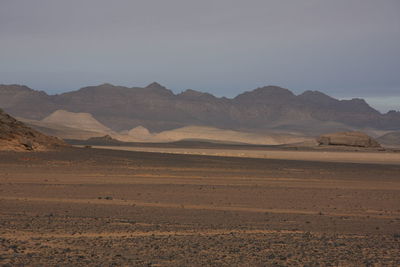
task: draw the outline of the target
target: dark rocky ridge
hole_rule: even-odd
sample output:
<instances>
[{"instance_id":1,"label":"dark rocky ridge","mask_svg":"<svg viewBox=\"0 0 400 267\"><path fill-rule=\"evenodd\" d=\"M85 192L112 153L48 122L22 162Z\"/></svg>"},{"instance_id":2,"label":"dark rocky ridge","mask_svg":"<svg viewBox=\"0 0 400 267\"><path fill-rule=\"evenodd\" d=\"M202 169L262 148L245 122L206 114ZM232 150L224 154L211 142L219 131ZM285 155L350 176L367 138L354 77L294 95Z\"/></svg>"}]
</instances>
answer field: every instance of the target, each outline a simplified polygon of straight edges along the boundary
<instances>
[{"instance_id":1,"label":"dark rocky ridge","mask_svg":"<svg viewBox=\"0 0 400 267\"><path fill-rule=\"evenodd\" d=\"M144 88L116 86L109 84L85 87L78 90L57 95L48 95L44 92L33 90L25 86L13 85L0 85L0 106L12 115L30 119L41 120L56 110L62 109L74 112L85 112L90 113L99 121L114 130L128 130L141 125L153 131L158 131L171 129L189 125L211 126L220 128L261 130L270 129L296 129L300 131L310 130L317 134L333 131L324 128L326 123L334 124L336 130L349 130L355 128L371 128L387 130L400 130L400 112L393 111L383 114L372 108L363 99L339 100L317 91L307 91L299 95L293 94L290 90L274 86L267 86L243 93L232 99L215 97L211 94L188 90L176 95L171 91L157 83L153 83Z\"/></svg>"}]
</instances>

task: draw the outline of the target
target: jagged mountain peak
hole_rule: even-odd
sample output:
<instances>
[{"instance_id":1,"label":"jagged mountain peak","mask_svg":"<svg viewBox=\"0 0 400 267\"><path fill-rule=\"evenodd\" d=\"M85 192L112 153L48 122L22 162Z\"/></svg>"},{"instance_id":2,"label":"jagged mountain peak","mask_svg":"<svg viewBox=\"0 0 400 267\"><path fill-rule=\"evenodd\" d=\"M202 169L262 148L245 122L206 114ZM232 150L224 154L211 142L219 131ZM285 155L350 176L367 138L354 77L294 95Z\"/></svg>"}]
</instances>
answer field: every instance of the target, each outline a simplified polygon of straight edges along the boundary
<instances>
[{"instance_id":1,"label":"jagged mountain peak","mask_svg":"<svg viewBox=\"0 0 400 267\"><path fill-rule=\"evenodd\" d=\"M149 90L158 94L165 95L173 96L174 95L172 91L168 89L164 86L156 82L153 82L144 88L147 90Z\"/></svg>"},{"instance_id":2,"label":"jagged mountain peak","mask_svg":"<svg viewBox=\"0 0 400 267\"><path fill-rule=\"evenodd\" d=\"M237 97L238 97L242 95L247 95L251 94L256 95L281 95L294 96L294 94L288 89L277 86L270 85L268 86L260 87L251 91L248 91L238 95Z\"/></svg>"},{"instance_id":3,"label":"jagged mountain peak","mask_svg":"<svg viewBox=\"0 0 400 267\"><path fill-rule=\"evenodd\" d=\"M74 91L63 93L64 94L69 94L79 92L102 92L106 91L111 90L117 87L118 86L113 85L109 83L104 83L102 84L89 86L83 87L76 91Z\"/></svg>"},{"instance_id":4,"label":"jagged mountain peak","mask_svg":"<svg viewBox=\"0 0 400 267\"><path fill-rule=\"evenodd\" d=\"M324 93L319 91L315 91L308 90L297 96L297 97L302 103L309 104L317 105L321 106L326 105L335 105L339 103L340 101Z\"/></svg>"},{"instance_id":5,"label":"jagged mountain peak","mask_svg":"<svg viewBox=\"0 0 400 267\"><path fill-rule=\"evenodd\" d=\"M275 86L269 86L261 87L254 90L245 92L235 97L234 100L238 102L244 102L263 103L267 104L267 103L279 101L280 102L286 102L292 99L295 95L289 90L281 87Z\"/></svg>"},{"instance_id":6,"label":"jagged mountain peak","mask_svg":"<svg viewBox=\"0 0 400 267\"><path fill-rule=\"evenodd\" d=\"M100 87L114 87L116 86L110 83L104 83L97 86Z\"/></svg>"},{"instance_id":7,"label":"jagged mountain peak","mask_svg":"<svg viewBox=\"0 0 400 267\"><path fill-rule=\"evenodd\" d=\"M177 96L181 98L193 99L202 98L207 98L212 99L217 98L213 95L208 93L197 91L192 89L188 89L177 95Z\"/></svg>"},{"instance_id":8,"label":"jagged mountain peak","mask_svg":"<svg viewBox=\"0 0 400 267\"><path fill-rule=\"evenodd\" d=\"M303 94L298 95L299 97L308 98L326 98L335 99L320 91L314 90L308 90L302 93Z\"/></svg>"},{"instance_id":9,"label":"jagged mountain peak","mask_svg":"<svg viewBox=\"0 0 400 267\"><path fill-rule=\"evenodd\" d=\"M16 84L10 84L8 85L4 84L0 84L0 89L3 90L21 90L30 91L34 91L34 90L28 87L28 86Z\"/></svg>"},{"instance_id":10,"label":"jagged mountain peak","mask_svg":"<svg viewBox=\"0 0 400 267\"><path fill-rule=\"evenodd\" d=\"M153 89L167 89L166 87L162 85L157 82L153 82L151 83L144 88Z\"/></svg>"},{"instance_id":11,"label":"jagged mountain peak","mask_svg":"<svg viewBox=\"0 0 400 267\"><path fill-rule=\"evenodd\" d=\"M191 89L186 89L186 90L180 93L179 95L195 96L200 96L204 94L205 94L205 93Z\"/></svg>"},{"instance_id":12,"label":"jagged mountain peak","mask_svg":"<svg viewBox=\"0 0 400 267\"><path fill-rule=\"evenodd\" d=\"M8 85L4 84L0 84L0 92L3 93L25 93L32 94L49 95L45 92L40 90L35 90L25 85L13 84Z\"/></svg>"},{"instance_id":13,"label":"jagged mountain peak","mask_svg":"<svg viewBox=\"0 0 400 267\"><path fill-rule=\"evenodd\" d=\"M288 89L281 87L272 85L268 85L268 86L261 87L249 92L261 94L266 94L270 95L275 94L284 95L288 95L293 96L294 94Z\"/></svg>"}]
</instances>

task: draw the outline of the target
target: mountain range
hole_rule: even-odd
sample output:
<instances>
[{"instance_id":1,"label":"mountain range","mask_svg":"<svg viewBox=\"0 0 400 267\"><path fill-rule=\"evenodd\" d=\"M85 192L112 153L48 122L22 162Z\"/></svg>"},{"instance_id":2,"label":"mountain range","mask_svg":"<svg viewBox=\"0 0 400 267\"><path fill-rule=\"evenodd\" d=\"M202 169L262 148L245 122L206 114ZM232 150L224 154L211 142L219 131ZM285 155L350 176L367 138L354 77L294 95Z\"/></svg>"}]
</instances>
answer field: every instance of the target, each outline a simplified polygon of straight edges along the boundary
<instances>
[{"instance_id":1,"label":"mountain range","mask_svg":"<svg viewBox=\"0 0 400 267\"><path fill-rule=\"evenodd\" d=\"M400 130L400 112L393 111L383 114L369 106L363 99L339 100L318 91L307 91L299 95L295 94L287 89L276 86L266 86L240 94L233 98L219 97L189 89L181 93L177 94L157 83L153 83L145 87L126 87L107 84L85 87L78 90L55 95L50 95L42 91L38 91L22 85L0 85L0 108L15 116L33 120L41 120L58 110L88 113L105 126L117 132L129 130L138 126L142 126L153 132L168 130L188 126L204 126L235 130L265 131L272 130L281 130L311 134L319 134L328 132L355 129L372 129L384 131Z\"/></svg>"}]
</instances>

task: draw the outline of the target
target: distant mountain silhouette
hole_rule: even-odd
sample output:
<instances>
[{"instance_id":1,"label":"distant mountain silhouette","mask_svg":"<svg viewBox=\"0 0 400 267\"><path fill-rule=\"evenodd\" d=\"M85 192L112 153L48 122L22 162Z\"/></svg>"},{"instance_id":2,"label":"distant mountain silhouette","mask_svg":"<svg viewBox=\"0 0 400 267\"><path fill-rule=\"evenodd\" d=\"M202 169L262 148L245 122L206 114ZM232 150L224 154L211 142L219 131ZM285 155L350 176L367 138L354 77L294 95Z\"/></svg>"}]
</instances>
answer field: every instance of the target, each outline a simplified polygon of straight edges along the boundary
<instances>
[{"instance_id":1,"label":"distant mountain silhouette","mask_svg":"<svg viewBox=\"0 0 400 267\"><path fill-rule=\"evenodd\" d=\"M25 86L15 85L0 85L0 107L13 115L29 119L40 120L48 116L56 110L91 113L96 120L115 131L128 130L141 125L152 131L162 131L191 125L216 127L228 129L247 129L263 131L269 129L283 129L293 131L320 133L353 129L371 128L383 130L400 130L400 112L393 111L382 114L368 105L363 99L339 100L317 91L307 91L299 95L293 94L290 90L275 86L267 86L243 93L232 99L216 97L210 94L189 89L179 94L175 94L170 90L157 83L153 83L144 88L136 87L131 88L107 84L85 87L78 90L57 95L49 95L42 91L33 90Z\"/></svg>"}]
</instances>

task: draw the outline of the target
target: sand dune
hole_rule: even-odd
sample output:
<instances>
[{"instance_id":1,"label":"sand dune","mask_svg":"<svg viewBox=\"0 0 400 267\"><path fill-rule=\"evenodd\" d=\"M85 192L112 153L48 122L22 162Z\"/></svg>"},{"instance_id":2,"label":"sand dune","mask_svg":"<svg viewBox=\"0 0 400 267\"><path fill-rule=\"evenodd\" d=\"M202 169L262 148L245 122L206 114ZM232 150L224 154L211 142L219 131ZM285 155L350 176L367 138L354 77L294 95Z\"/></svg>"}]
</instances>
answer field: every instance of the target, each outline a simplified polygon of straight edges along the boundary
<instances>
[{"instance_id":1,"label":"sand dune","mask_svg":"<svg viewBox=\"0 0 400 267\"><path fill-rule=\"evenodd\" d=\"M73 128L77 128L79 129L97 132L112 132L112 130L102 124L94 118L91 114L87 113L79 113L71 112L63 110L57 110L42 120L42 122L53 123Z\"/></svg>"},{"instance_id":2,"label":"sand dune","mask_svg":"<svg viewBox=\"0 0 400 267\"><path fill-rule=\"evenodd\" d=\"M27 125L39 131L48 135L56 136L63 139L70 139L85 140L92 137L98 137L103 136L107 133L103 132L99 132L87 130L65 126L61 124L45 122L34 120L30 120L23 118L17 118L23 122Z\"/></svg>"},{"instance_id":3,"label":"sand dune","mask_svg":"<svg viewBox=\"0 0 400 267\"><path fill-rule=\"evenodd\" d=\"M127 142L171 142L183 140L203 140L217 142L254 144L273 145L300 143L312 140L313 138L285 132L281 133L274 131L263 133L254 133L250 132L221 129L213 127L197 126L189 126L157 133L152 133L143 126L138 126L132 129L118 133L113 131L99 122L90 113L76 113L63 110L57 110L49 116L40 121L21 119L33 127L44 132L61 138L68 139L86 140L87 138L109 135L115 139Z\"/></svg>"},{"instance_id":4,"label":"sand dune","mask_svg":"<svg viewBox=\"0 0 400 267\"><path fill-rule=\"evenodd\" d=\"M45 133L65 139L70 139L85 140L92 137L98 137L106 135L110 135L114 138L118 138L119 134L113 131L98 121L89 113L76 113L63 110L57 110L47 117L40 121L36 120L31 120L23 118L19 118L19 119L35 129Z\"/></svg>"},{"instance_id":5,"label":"sand dune","mask_svg":"<svg viewBox=\"0 0 400 267\"><path fill-rule=\"evenodd\" d=\"M304 142L311 139L303 136L280 133L282 134L274 133L257 133L245 132L221 129L211 127L191 126L185 127L168 131L164 131L155 135L153 139L168 142L190 139L195 139L227 142L238 143L255 144L276 145L283 144Z\"/></svg>"},{"instance_id":6,"label":"sand dune","mask_svg":"<svg viewBox=\"0 0 400 267\"><path fill-rule=\"evenodd\" d=\"M120 137L124 138L122 139L131 140L148 141L152 139L154 135L155 134L150 133L150 131L146 128L142 126L138 126L130 130L121 131L120 133Z\"/></svg>"}]
</instances>

